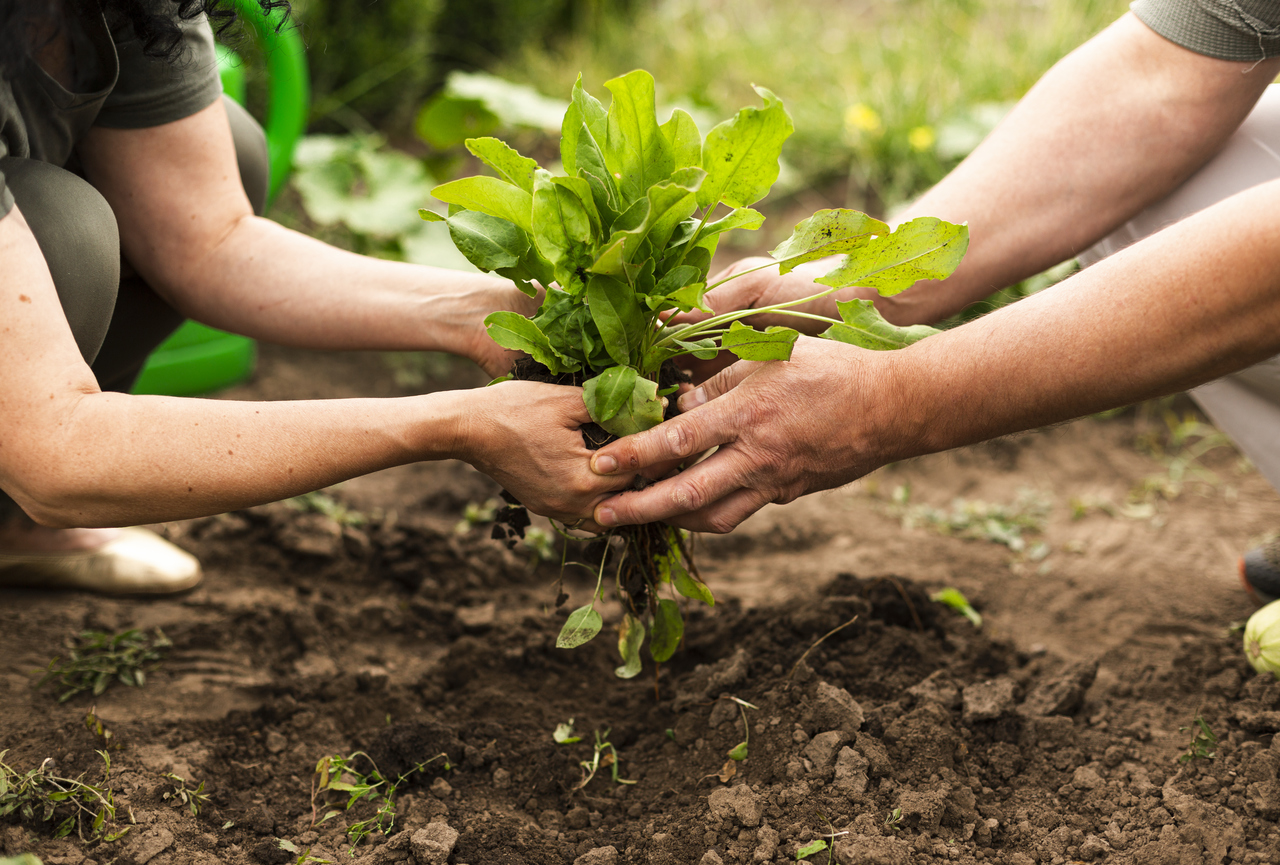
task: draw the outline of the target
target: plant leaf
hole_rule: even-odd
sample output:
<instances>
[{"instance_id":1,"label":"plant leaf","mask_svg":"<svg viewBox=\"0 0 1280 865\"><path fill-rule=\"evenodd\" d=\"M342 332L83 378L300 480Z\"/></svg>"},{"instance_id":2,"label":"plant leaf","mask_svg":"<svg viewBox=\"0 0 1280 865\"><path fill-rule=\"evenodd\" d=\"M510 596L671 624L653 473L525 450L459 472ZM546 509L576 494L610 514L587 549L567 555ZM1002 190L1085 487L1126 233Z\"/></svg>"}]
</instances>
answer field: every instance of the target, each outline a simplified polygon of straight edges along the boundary
<instances>
[{"instance_id":1,"label":"plant leaf","mask_svg":"<svg viewBox=\"0 0 1280 865\"><path fill-rule=\"evenodd\" d=\"M553 732L553 739L558 744L572 744L581 741L581 736L574 736L574 719L571 718L567 723L562 723L557 725Z\"/></svg>"},{"instance_id":2,"label":"plant leaf","mask_svg":"<svg viewBox=\"0 0 1280 865\"><path fill-rule=\"evenodd\" d=\"M668 599L661 599L658 603L653 622L649 648L652 657L657 663L665 662L674 654L683 636L684 625L679 606L675 601Z\"/></svg>"},{"instance_id":3,"label":"plant leaf","mask_svg":"<svg viewBox=\"0 0 1280 865\"><path fill-rule=\"evenodd\" d=\"M537 162L520 154L504 142L492 137L466 139L465 146L470 152L501 175L506 180L532 195L534 188L534 173L538 168Z\"/></svg>"},{"instance_id":4,"label":"plant leaf","mask_svg":"<svg viewBox=\"0 0 1280 865\"><path fill-rule=\"evenodd\" d=\"M610 172L614 177L623 202L627 204L645 196L650 187L668 179L675 167L671 146L657 124L654 79L646 70L636 70L606 82L605 86L614 95L607 116L607 130L602 149Z\"/></svg>"},{"instance_id":5,"label":"plant leaf","mask_svg":"<svg viewBox=\"0 0 1280 865\"><path fill-rule=\"evenodd\" d=\"M692 599L701 601L710 606L714 606L715 600L710 590L704 583L690 575L682 565L677 564L672 567L671 578L676 591L683 596Z\"/></svg>"},{"instance_id":6,"label":"plant leaf","mask_svg":"<svg viewBox=\"0 0 1280 865\"><path fill-rule=\"evenodd\" d=\"M797 849L795 856L797 861L823 851L827 849L828 845L826 841L821 839L817 839Z\"/></svg>"},{"instance_id":7,"label":"plant leaf","mask_svg":"<svg viewBox=\"0 0 1280 865\"><path fill-rule=\"evenodd\" d=\"M735 320L721 338L721 348L730 351L741 359L755 361L788 360L791 354L792 348L799 335L797 330L779 326L773 326L761 331Z\"/></svg>"},{"instance_id":8,"label":"plant leaf","mask_svg":"<svg viewBox=\"0 0 1280 865\"><path fill-rule=\"evenodd\" d=\"M619 627L618 648L625 665L615 668L615 675L620 678L627 679L632 678L640 672L642 668L640 649L645 636L645 628L642 622L631 614L627 613Z\"/></svg>"},{"instance_id":9,"label":"plant leaf","mask_svg":"<svg viewBox=\"0 0 1280 865\"><path fill-rule=\"evenodd\" d=\"M818 211L795 226L793 234L769 254L780 263L780 273L785 275L801 263L840 253L851 253L865 243L873 236L889 234L889 226L858 211L846 209L829 209Z\"/></svg>"},{"instance_id":10,"label":"plant leaf","mask_svg":"<svg viewBox=\"0 0 1280 865\"><path fill-rule=\"evenodd\" d=\"M707 290L706 283L699 282L684 287L668 295L664 299L684 312L696 309L708 313L714 312L704 303L704 296ZM691 343L681 343L687 347Z\"/></svg>"},{"instance_id":11,"label":"plant leaf","mask_svg":"<svg viewBox=\"0 0 1280 865\"><path fill-rule=\"evenodd\" d=\"M606 275L591 274L587 284L587 300L592 319L599 329L609 356L620 365L631 364L631 351L642 337L645 326L645 317L633 292L625 283Z\"/></svg>"},{"instance_id":12,"label":"plant leaf","mask_svg":"<svg viewBox=\"0 0 1280 865\"><path fill-rule=\"evenodd\" d=\"M662 124L660 128L672 151L674 167L675 171L690 166L701 166L701 158L702 136L692 116L682 109L676 108L667 122Z\"/></svg>"},{"instance_id":13,"label":"plant leaf","mask_svg":"<svg viewBox=\"0 0 1280 865\"><path fill-rule=\"evenodd\" d=\"M748 742L744 741L737 745L727 753L730 759L739 762L746 759L748 755Z\"/></svg>"},{"instance_id":14,"label":"plant leaf","mask_svg":"<svg viewBox=\"0 0 1280 865\"><path fill-rule=\"evenodd\" d=\"M583 398L592 419L598 424L612 419L629 400L636 385L637 371L629 366L614 366L583 383Z\"/></svg>"},{"instance_id":15,"label":"plant leaf","mask_svg":"<svg viewBox=\"0 0 1280 865\"><path fill-rule=\"evenodd\" d=\"M572 649L584 644L596 636L602 628L603 624L601 614L590 605L586 605L575 610L571 613L557 638L556 648Z\"/></svg>"},{"instance_id":16,"label":"plant leaf","mask_svg":"<svg viewBox=\"0 0 1280 865\"><path fill-rule=\"evenodd\" d=\"M663 408L661 400L657 395L657 383L638 376L628 401L623 404L615 416L605 421L597 421L607 432L621 437L643 431L658 425L663 419Z\"/></svg>"},{"instance_id":17,"label":"plant leaf","mask_svg":"<svg viewBox=\"0 0 1280 865\"><path fill-rule=\"evenodd\" d=\"M532 231L532 215L533 199L529 193L519 187L500 179L486 176L472 176L453 181L434 188L431 193L438 200L470 210L478 211L512 222L528 233Z\"/></svg>"},{"instance_id":18,"label":"plant leaf","mask_svg":"<svg viewBox=\"0 0 1280 865\"><path fill-rule=\"evenodd\" d=\"M593 237L598 238L603 238L604 234L599 215L590 183L586 179L579 177L553 177L551 182L569 189L577 197L588 217L592 227Z\"/></svg>"},{"instance_id":19,"label":"plant leaf","mask_svg":"<svg viewBox=\"0 0 1280 865\"><path fill-rule=\"evenodd\" d=\"M535 191L532 198L533 240L539 252L552 264L564 269L571 270L578 265L578 258L586 253L592 237L592 222L581 199L574 191L563 185L554 182L549 172L538 170L535 180Z\"/></svg>"},{"instance_id":20,"label":"plant leaf","mask_svg":"<svg viewBox=\"0 0 1280 865\"><path fill-rule=\"evenodd\" d=\"M765 196L778 177L780 149L795 128L781 101L765 88L755 87L756 92L766 101L763 108L745 107L735 117L716 126L709 132L703 145L702 165L709 175L696 196L699 207L710 207L722 201L732 207L748 207Z\"/></svg>"},{"instance_id":21,"label":"plant leaf","mask_svg":"<svg viewBox=\"0 0 1280 865\"><path fill-rule=\"evenodd\" d=\"M983 621L981 614L976 611L962 592L954 587L947 587L930 595L932 601L942 603L960 613L970 621L975 628L981 628Z\"/></svg>"},{"instance_id":22,"label":"plant leaf","mask_svg":"<svg viewBox=\"0 0 1280 865\"><path fill-rule=\"evenodd\" d=\"M569 371L575 368L567 365L562 357L555 351L547 337L532 321L512 311L499 311L490 314L484 321L487 331L492 339L505 348L526 352L536 360L549 368L553 374Z\"/></svg>"},{"instance_id":23,"label":"plant leaf","mask_svg":"<svg viewBox=\"0 0 1280 865\"><path fill-rule=\"evenodd\" d=\"M873 350L891 350L903 348L926 337L939 333L937 329L924 325L900 327L887 322L876 309L872 301L857 299L849 301L838 301L837 306L844 323L834 324L821 334L822 337Z\"/></svg>"},{"instance_id":24,"label":"plant leaf","mask_svg":"<svg viewBox=\"0 0 1280 865\"><path fill-rule=\"evenodd\" d=\"M757 230L763 224L765 217L757 211L745 207L735 209L721 219L704 226L692 243L695 247L706 243L709 239L727 231L736 229Z\"/></svg>"},{"instance_id":25,"label":"plant leaf","mask_svg":"<svg viewBox=\"0 0 1280 865\"><path fill-rule=\"evenodd\" d=\"M476 211L463 211L446 220L452 240L457 248L474 265L485 272L515 267L530 248L528 235L510 221Z\"/></svg>"},{"instance_id":26,"label":"plant leaf","mask_svg":"<svg viewBox=\"0 0 1280 865\"><path fill-rule=\"evenodd\" d=\"M572 91L570 104L563 117L561 131L561 161L566 174L576 175L579 168L591 169L580 162L581 157L582 135L590 139L589 146L599 154L599 165L603 168L605 164L599 143L604 141L607 133L607 114L602 104L584 90L582 83L582 75L579 74Z\"/></svg>"},{"instance_id":27,"label":"plant leaf","mask_svg":"<svg viewBox=\"0 0 1280 865\"><path fill-rule=\"evenodd\" d=\"M834 287L858 286L875 288L883 296L892 296L925 279L944 279L956 269L967 249L969 236L967 225L950 223L931 217L921 217L900 226L889 235L873 238L848 257L842 265L815 282Z\"/></svg>"}]
</instances>

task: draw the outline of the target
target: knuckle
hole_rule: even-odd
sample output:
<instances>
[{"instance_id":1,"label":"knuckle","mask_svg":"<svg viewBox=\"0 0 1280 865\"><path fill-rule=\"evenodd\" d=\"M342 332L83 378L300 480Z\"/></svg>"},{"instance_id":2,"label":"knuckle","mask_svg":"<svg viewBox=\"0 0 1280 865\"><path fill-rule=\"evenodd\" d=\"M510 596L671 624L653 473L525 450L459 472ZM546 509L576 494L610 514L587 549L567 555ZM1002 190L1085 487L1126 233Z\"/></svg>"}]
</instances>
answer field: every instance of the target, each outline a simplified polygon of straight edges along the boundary
<instances>
[{"instance_id":1,"label":"knuckle","mask_svg":"<svg viewBox=\"0 0 1280 865\"><path fill-rule=\"evenodd\" d=\"M667 444L670 451L673 455L683 458L693 454L696 444L691 424L687 423L674 422L669 424L666 433Z\"/></svg>"},{"instance_id":2,"label":"knuckle","mask_svg":"<svg viewBox=\"0 0 1280 865\"><path fill-rule=\"evenodd\" d=\"M707 528L711 533L726 534L732 531L737 525L737 520L726 515L718 514L709 518L707 522Z\"/></svg>"},{"instance_id":3,"label":"knuckle","mask_svg":"<svg viewBox=\"0 0 1280 865\"><path fill-rule=\"evenodd\" d=\"M681 513L700 509L705 502L706 495L696 484L686 481L675 484L671 491L671 502Z\"/></svg>"}]
</instances>

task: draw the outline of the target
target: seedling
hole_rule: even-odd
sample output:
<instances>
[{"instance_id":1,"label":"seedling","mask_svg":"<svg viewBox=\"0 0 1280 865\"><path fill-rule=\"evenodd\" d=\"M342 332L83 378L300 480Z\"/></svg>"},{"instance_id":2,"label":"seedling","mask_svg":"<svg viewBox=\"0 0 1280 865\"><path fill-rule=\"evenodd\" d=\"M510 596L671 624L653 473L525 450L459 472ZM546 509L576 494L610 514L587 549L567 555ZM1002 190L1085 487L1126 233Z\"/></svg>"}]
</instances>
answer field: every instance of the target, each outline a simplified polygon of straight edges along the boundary
<instances>
[{"instance_id":1,"label":"seedling","mask_svg":"<svg viewBox=\"0 0 1280 865\"><path fill-rule=\"evenodd\" d=\"M1181 732L1194 732L1185 752L1177 760L1181 763L1187 763L1195 759L1213 760L1216 755L1216 747L1218 739L1201 716L1197 715L1193 722L1193 726L1179 728Z\"/></svg>"},{"instance_id":2,"label":"seedling","mask_svg":"<svg viewBox=\"0 0 1280 865\"><path fill-rule=\"evenodd\" d=\"M205 787L205 781L199 782L198 786L190 787L187 780L173 773L164 773L163 777L173 782L173 789L164 793L162 798L166 800L173 800L176 804L185 805L193 817L198 816L201 808L210 802L209 796L204 793Z\"/></svg>"},{"instance_id":3,"label":"seedling","mask_svg":"<svg viewBox=\"0 0 1280 865\"><path fill-rule=\"evenodd\" d=\"M87 843L99 841L114 842L130 831L127 826L117 831L115 827L116 808L113 791L108 785L111 766L109 754L102 750L95 752L102 758L104 766L101 782L86 782L84 772L75 779L54 775L49 758L42 762L38 768L22 773L3 762L8 751L0 751L0 818L14 813L27 820L38 819L46 823L56 818L61 818L54 831L54 838L65 838L74 831L81 840Z\"/></svg>"},{"instance_id":4,"label":"seedling","mask_svg":"<svg viewBox=\"0 0 1280 865\"><path fill-rule=\"evenodd\" d=\"M894 510L901 516L904 529L926 524L941 534L988 541L1006 546L1015 553L1024 553L1033 561L1041 559L1049 552L1047 545L1037 544L1029 546L1024 535L1043 533L1051 506L1048 500L1031 490L1021 490L1013 503L1004 504L958 498L953 501L950 511L923 505L910 505L910 487L903 485L894 490Z\"/></svg>"},{"instance_id":5,"label":"seedling","mask_svg":"<svg viewBox=\"0 0 1280 865\"><path fill-rule=\"evenodd\" d=\"M307 513L318 513L328 517L341 526L358 527L368 522L368 517L362 512L348 508L323 491L314 491L286 500L287 504L297 510Z\"/></svg>"},{"instance_id":6,"label":"seedling","mask_svg":"<svg viewBox=\"0 0 1280 865\"><path fill-rule=\"evenodd\" d=\"M306 865L306 863L317 863L317 865L332 865L332 860L312 856L310 852L311 848L300 849L295 843L286 839L277 839L279 849L297 855L293 865Z\"/></svg>"},{"instance_id":7,"label":"seedling","mask_svg":"<svg viewBox=\"0 0 1280 865\"><path fill-rule=\"evenodd\" d=\"M312 826L318 825L349 811L360 802L371 802L376 808L373 816L350 824L345 831L352 844L348 852L353 856L356 848L365 839L377 831L387 836L395 826L396 806L393 798L398 788L411 776L437 760L443 759L446 771L452 768L446 755L442 753L415 766L392 782L385 778L369 755L361 750L346 756L334 755L323 758L317 763L312 782ZM346 805L328 811L323 817L318 817L318 809L329 793L338 793L347 796ZM373 769L363 774L352 765L360 758L367 761Z\"/></svg>"},{"instance_id":8,"label":"seedling","mask_svg":"<svg viewBox=\"0 0 1280 865\"><path fill-rule=\"evenodd\" d=\"M900 807L894 807L888 814L884 822L886 828L894 832L900 831L903 814Z\"/></svg>"},{"instance_id":9,"label":"seedling","mask_svg":"<svg viewBox=\"0 0 1280 865\"><path fill-rule=\"evenodd\" d=\"M581 736L575 735L574 730L574 719L570 718L568 722L557 725L553 733L553 739L558 744L573 744L581 741Z\"/></svg>"},{"instance_id":10,"label":"seedling","mask_svg":"<svg viewBox=\"0 0 1280 865\"><path fill-rule=\"evenodd\" d=\"M981 628L983 621L981 614L976 611L962 592L954 587L947 587L930 595L932 601L941 603L960 613L970 621L975 628Z\"/></svg>"},{"instance_id":11,"label":"seedling","mask_svg":"<svg viewBox=\"0 0 1280 865\"><path fill-rule=\"evenodd\" d=\"M58 699L60 703L87 691L99 697L114 680L132 688L145 685L147 675L158 667L171 643L160 628L156 628L151 637L136 629L130 629L114 635L97 631L85 631L68 644L69 656L65 662L60 655L51 660L36 688L56 680L65 689Z\"/></svg>"},{"instance_id":12,"label":"seedling","mask_svg":"<svg viewBox=\"0 0 1280 865\"><path fill-rule=\"evenodd\" d=\"M616 784L632 785L638 782L621 778L619 772L619 761L616 749L608 740L610 729L606 728L603 732L595 731L594 736L593 754L591 758L580 762L583 778L573 789L580 790L586 787L601 768L609 767L612 780Z\"/></svg>"},{"instance_id":13,"label":"seedling","mask_svg":"<svg viewBox=\"0 0 1280 865\"><path fill-rule=\"evenodd\" d=\"M826 850L827 852L827 865L831 863L833 858L835 839L842 836L849 834L847 831L836 833L831 822L824 814L818 814L828 827L827 833L799 848L796 853L796 861Z\"/></svg>"},{"instance_id":14,"label":"seedling","mask_svg":"<svg viewBox=\"0 0 1280 865\"><path fill-rule=\"evenodd\" d=\"M581 385L587 410L600 431L585 431L594 446L659 424L680 378L663 364L685 354L708 360L722 350L751 361L788 360L799 333L778 325L760 331L741 320L764 312L819 320L828 326L821 336L870 349L902 348L938 331L922 326L900 328L886 322L867 299L839 302L840 321L793 309L854 284L891 296L924 279L944 279L956 268L968 244L967 227L929 218L915 219L891 230L887 224L854 210L822 210L807 218L770 254L783 275L804 263L836 255L845 256L808 297L754 309L716 313L703 300L706 293L735 277L709 283L710 264L722 234L735 229L758 230L765 217L750 206L765 196L778 176L780 151L794 126L781 100L764 88L756 88L764 107L746 107L703 137L691 115L677 108L665 124L656 119L654 78L641 69L605 82L613 97L608 110L577 82L561 125L560 155L565 174L558 177L496 138L467 139L467 149L498 175L462 178L435 188L434 196L449 205L448 216L421 209L423 219L446 222L454 244L479 269L507 277L532 297L545 286L544 300L533 317L502 310L485 318L490 336L503 347L527 353L537 367L521 371L563 384ZM683 618L678 601L659 597L661 591L712 604L713 596L697 575L680 532L659 523L612 532L621 542L614 582L627 610L619 629L620 677L629 679L641 671L640 651L647 635L651 658L659 664L672 656L683 636ZM557 645L570 649L593 638L602 628L593 601L571 614ZM699 321L672 318L695 310L707 314Z\"/></svg>"}]
</instances>

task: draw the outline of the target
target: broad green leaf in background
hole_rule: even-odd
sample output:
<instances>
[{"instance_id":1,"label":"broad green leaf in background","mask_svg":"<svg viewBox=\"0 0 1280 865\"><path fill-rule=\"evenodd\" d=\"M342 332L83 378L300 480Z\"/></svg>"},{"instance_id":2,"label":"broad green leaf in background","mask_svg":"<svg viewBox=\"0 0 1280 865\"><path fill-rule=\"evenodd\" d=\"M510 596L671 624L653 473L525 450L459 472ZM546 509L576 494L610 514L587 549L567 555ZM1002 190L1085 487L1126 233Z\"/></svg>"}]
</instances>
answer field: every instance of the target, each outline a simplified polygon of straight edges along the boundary
<instances>
[{"instance_id":1,"label":"broad green leaf in background","mask_svg":"<svg viewBox=\"0 0 1280 865\"><path fill-rule=\"evenodd\" d=\"M692 116L682 109L676 108L669 119L660 128L672 151L674 167L677 170L685 167L701 165L702 136Z\"/></svg>"},{"instance_id":2,"label":"broad green leaf in background","mask_svg":"<svg viewBox=\"0 0 1280 865\"><path fill-rule=\"evenodd\" d=\"M933 217L921 217L900 226L889 235L873 238L850 255L842 265L815 282L834 287L860 286L874 288L883 296L892 296L925 279L944 279L953 273L967 249L969 236L967 225L949 223Z\"/></svg>"},{"instance_id":3,"label":"broad green leaf in background","mask_svg":"<svg viewBox=\"0 0 1280 865\"><path fill-rule=\"evenodd\" d=\"M613 277L592 273L587 284L587 301L591 315L605 341L605 347L611 357L620 365L631 364L631 352L644 335L645 321L644 313L630 287Z\"/></svg>"},{"instance_id":4,"label":"broad green leaf in background","mask_svg":"<svg viewBox=\"0 0 1280 865\"><path fill-rule=\"evenodd\" d=\"M383 149L384 140L377 136L308 136L300 139L295 153L293 183L310 218L323 225L343 223L354 233L379 237L395 237L419 227L412 215L427 197L433 182L421 161L397 150Z\"/></svg>"},{"instance_id":5,"label":"broad green leaf in background","mask_svg":"<svg viewBox=\"0 0 1280 865\"><path fill-rule=\"evenodd\" d=\"M625 665L615 668L615 675L620 678L629 679L637 675L642 669L642 662L640 656L640 651L645 635L645 627L641 621L628 612L619 627L618 649Z\"/></svg>"},{"instance_id":6,"label":"broad green leaf in background","mask_svg":"<svg viewBox=\"0 0 1280 865\"><path fill-rule=\"evenodd\" d=\"M688 573L685 568L677 563L672 567L671 578L676 591L683 596L695 600L699 600L710 606L714 606L715 600L709 588L702 582Z\"/></svg>"},{"instance_id":7,"label":"broad green leaf in background","mask_svg":"<svg viewBox=\"0 0 1280 865\"><path fill-rule=\"evenodd\" d=\"M599 423L611 420L630 399L635 388L638 374L631 366L614 366L583 383L583 399L593 421Z\"/></svg>"},{"instance_id":8,"label":"broad green leaf in background","mask_svg":"<svg viewBox=\"0 0 1280 865\"><path fill-rule=\"evenodd\" d=\"M576 193L570 189L554 182L549 172L538 170L532 204L534 226L532 230L534 242L541 254L555 266L573 261L575 248L585 249L592 238L592 223L584 205Z\"/></svg>"},{"instance_id":9,"label":"broad green leaf in background","mask_svg":"<svg viewBox=\"0 0 1280 865\"><path fill-rule=\"evenodd\" d=\"M677 603L669 599L660 599L652 624L650 643L650 654L657 663L665 662L672 656L678 647L683 635L684 623Z\"/></svg>"},{"instance_id":10,"label":"broad green leaf in background","mask_svg":"<svg viewBox=\"0 0 1280 865\"><path fill-rule=\"evenodd\" d=\"M529 237L515 225L509 221L475 211L464 211L446 219L455 246L478 268L484 271L493 271L516 266L529 249Z\"/></svg>"},{"instance_id":11,"label":"broad green leaf in background","mask_svg":"<svg viewBox=\"0 0 1280 865\"><path fill-rule=\"evenodd\" d=\"M872 301L856 299L849 301L840 301L836 303L844 323L832 325L820 336L872 350L890 350L902 348L941 331L925 325L900 327L887 322L876 309Z\"/></svg>"},{"instance_id":12,"label":"broad green leaf in background","mask_svg":"<svg viewBox=\"0 0 1280 865\"><path fill-rule=\"evenodd\" d=\"M472 176L453 181L434 188L431 194L441 201L467 209L477 211L508 220L527 232L532 232L532 214L533 200L529 193L519 187L498 178L483 176Z\"/></svg>"},{"instance_id":13,"label":"broad green leaf in background","mask_svg":"<svg viewBox=\"0 0 1280 865\"><path fill-rule=\"evenodd\" d=\"M466 140L465 145L469 151L487 165L499 173L503 178L532 195L534 188L534 172L539 168L535 160L525 157L497 138L487 137Z\"/></svg>"},{"instance_id":14,"label":"broad green leaf in background","mask_svg":"<svg viewBox=\"0 0 1280 865\"><path fill-rule=\"evenodd\" d=\"M721 341L722 348L745 360L756 361L789 360L792 348L799 335L798 331L787 327L773 326L761 331L743 324L739 321L734 321L727 332L723 334Z\"/></svg>"},{"instance_id":15,"label":"broad green leaf in background","mask_svg":"<svg viewBox=\"0 0 1280 865\"><path fill-rule=\"evenodd\" d=\"M607 129L603 150L608 168L615 178L624 202L628 204L644 196L651 185L667 180L675 166L671 146L657 124L654 78L645 70L636 70L604 83L613 96L607 117Z\"/></svg>"},{"instance_id":16,"label":"broad green leaf in background","mask_svg":"<svg viewBox=\"0 0 1280 865\"><path fill-rule=\"evenodd\" d=\"M658 425L663 419L663 408L661 399L657 394L657 384L649 379L637 378L629 400L623 404L614 417L598 424L610 433L621 437L643 431Z\"/></svg>"},{"instance_id":17,"label":"broad green leaf in background","mask_svg":"<svg viewBox=\"0 0 1280 865\"><path fill-rule=\"evenodd\" d=\"M779 161L782 145L795 128L781 101L765 88L755 87L756 92L766 101L763 108L748 107L741 109L733 119L720 123L709 132L703 145L702 165L709 175L696 196L700 207L710 207L722 201L732 207L748 207L766 195L779 174Z\"/></svg>"},{"instance_id":18,"label":"broad green leaf in background","mask_svg":"<svg viewBox=\"0 0 1280 865\"><path fill-rule=\"evenodd\" d=\"M851 253L867 242L873 236L889 234L889 226L860 212L846 209L830 209L818 211L795 226L793 235L769 253L780 265L780 274L786 274L799 264L839 253Z\"/></svg>"},{"instance_id":19,"label":"broad green leaf in background","mask_svg":"<svg viewBox=\"0 0 1280 865\"><path fill-rule=\"evenodd\" d=\"M590 604L577 609L571 613L557 638L556 647L570 649L583 645L597 635L602 628L603 624L601 615Z\"/></svg>"},{"instance_id":20,"label":"broad green leaf in background","mask_svg":"<svg viewBox=\"0 0 1280 865\"><path fill-rule=\"evenodd\" d=\"M572 370L553 348L546 336L532 321L512 311L499 311L490 314L484 321L487 331L492 339L505 348L526 352L536 360L546 365L553 374Z\"/></svg>"}]
</instances>

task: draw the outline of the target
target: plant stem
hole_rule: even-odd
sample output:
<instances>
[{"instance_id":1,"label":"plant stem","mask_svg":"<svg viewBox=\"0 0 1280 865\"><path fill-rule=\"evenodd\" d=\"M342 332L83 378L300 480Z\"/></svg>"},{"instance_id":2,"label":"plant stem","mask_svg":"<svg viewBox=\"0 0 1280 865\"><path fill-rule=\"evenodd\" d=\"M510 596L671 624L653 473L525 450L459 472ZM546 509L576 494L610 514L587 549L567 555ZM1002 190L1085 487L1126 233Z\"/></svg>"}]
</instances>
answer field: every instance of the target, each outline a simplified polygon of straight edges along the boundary
<instances>
[{"instance_id":1,"label":"plant stem","mask_svg":"<svg viewBox=\"0 0 1280 865\"><path fill-rule=\"evenodd\" d=\"M804 313L788 309L820 299L838 291L840 287L830 287L823 291L808 297L753 309L739 310L711 317L701 322L694 323L672 331L656 342L654 346L662 346L679 339L687 340L689 336L698 334L712 329L721 324L727 324L740 319L760 314L777 313L826 321L834 324L839 322L831 318L810 313ZM734 278L743 274L736 274Z\"/></svg>"}]
</instances>

